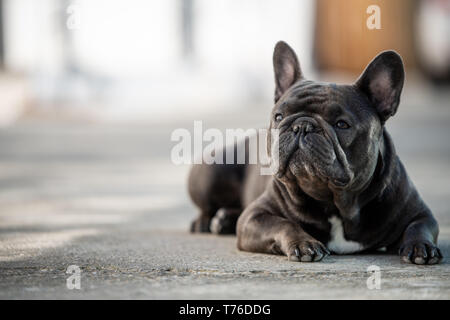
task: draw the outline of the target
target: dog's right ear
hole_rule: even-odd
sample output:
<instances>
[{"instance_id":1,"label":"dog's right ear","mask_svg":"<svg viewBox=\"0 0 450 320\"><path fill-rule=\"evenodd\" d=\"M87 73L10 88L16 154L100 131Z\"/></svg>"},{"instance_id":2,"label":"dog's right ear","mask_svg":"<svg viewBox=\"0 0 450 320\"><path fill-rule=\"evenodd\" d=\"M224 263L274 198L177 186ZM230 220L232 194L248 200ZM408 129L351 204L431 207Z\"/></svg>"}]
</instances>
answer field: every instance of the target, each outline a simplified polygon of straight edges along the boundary
<instances>
[{"instance_id":1,"label":"dog's right ear","mask_svg":"<svg viewBox=\"0 0 450 320\"><path fill-rule=\"evenodd\" d=\"M288 44L283 41L279 41L276 45L274 51L273 58L273 62L276 88L275 89L275 103L277 102L287 89L291 86L298 80L302 78L302 75L300 67L296 54L292 48Z\"/></svg>"}]
</instances>

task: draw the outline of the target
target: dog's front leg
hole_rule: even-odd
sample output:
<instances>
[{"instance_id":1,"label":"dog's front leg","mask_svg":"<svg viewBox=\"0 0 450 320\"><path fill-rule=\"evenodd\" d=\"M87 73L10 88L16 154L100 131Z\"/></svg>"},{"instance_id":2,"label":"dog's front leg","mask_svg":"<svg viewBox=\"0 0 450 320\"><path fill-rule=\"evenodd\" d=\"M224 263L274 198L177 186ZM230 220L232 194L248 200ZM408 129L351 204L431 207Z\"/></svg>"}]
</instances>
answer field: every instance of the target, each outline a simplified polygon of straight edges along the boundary
<instances>
[{"instance_id":1,"label":"dog's front leg","mask_svg":"<svg viewBox=\"0 0 450 320\"><path fill-rule=\"evenodd\" d=\"M327 248L319 241L314 238L303 230L300 225L294 223L282 217L274 215L257 206L247 208L243 213L239 219L237 228L238 246L239 250L254 252L277 254L283 254L287 256L289 260L307 262L319 261L325 256L330 254Z\"/></svg>"},{"instance_id":2,"label":"dog's front leg","mask_svg":"<svg viewBox=\"0 0 450 320\"><path fill-rule=\"evenodd\" d=\"M409 224L404 233L400 244L399 253L403 261L416 264L434 264L439 263L442 259L442 254L437 246L438 229L438 225L436 221L430 213L426 212L418 216Z\"/></svg>"}]
</instances>

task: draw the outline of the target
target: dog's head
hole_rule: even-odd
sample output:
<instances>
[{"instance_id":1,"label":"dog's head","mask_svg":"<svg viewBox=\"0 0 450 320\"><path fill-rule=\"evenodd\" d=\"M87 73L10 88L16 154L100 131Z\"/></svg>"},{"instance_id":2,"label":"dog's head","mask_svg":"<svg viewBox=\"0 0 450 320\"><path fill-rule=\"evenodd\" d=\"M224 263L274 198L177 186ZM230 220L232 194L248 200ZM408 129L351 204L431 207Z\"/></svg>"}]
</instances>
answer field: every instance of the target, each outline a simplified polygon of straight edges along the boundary
<instances>
[{"instance_id":1,"label":"dog's head","mask_svg":"<svg viewBox=\"0 0 450 320\"><path fill-rule=\"evenodd\" d=\"M275 105L271 114L270 128L279 130L277 145L279 152L279 162L277 178L285 183L297 183L307 194L319 200L328 198L335 192L341 190L359 190L368 184L375 171L379 158L384 122L396 113L404 80L404 72L402 60L398 54L392 51L382 52L370 63L356 82L350 85L339 85L312 81L304 78L295 52L285 42L278 42L275 48L273 59L276 85L275 96ZM270 155L275 145L273 139L268 145Z\"/></svg>"}]
</instances>

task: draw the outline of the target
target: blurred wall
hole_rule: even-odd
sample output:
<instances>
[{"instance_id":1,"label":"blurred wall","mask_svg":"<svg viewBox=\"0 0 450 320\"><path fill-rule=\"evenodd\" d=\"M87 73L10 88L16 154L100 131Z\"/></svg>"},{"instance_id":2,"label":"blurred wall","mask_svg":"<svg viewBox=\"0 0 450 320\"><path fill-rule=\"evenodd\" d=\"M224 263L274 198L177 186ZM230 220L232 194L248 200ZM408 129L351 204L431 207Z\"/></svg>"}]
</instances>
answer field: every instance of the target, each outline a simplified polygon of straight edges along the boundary
<instances>
[{"instance_id":1,"label":"blurred wall","mask_svg":"<svg viewBox=\"0 0 450 320\"><path fill-rule=\"evenodd\" d=\"M414 34L413 18L415 5L415 1L407 0L318 0L316 14L315 55L317 66L322 70L341 70L360 73L367 63L381 51L391 49L395 50L400 53L407 67L413 67L415 63L413 40ZM380 29L368 29L367 20L376 12L366 9L375 4L380 10Z\"/></svg>"},{"instance_id":2,"label":"blurred wall","mask_svg":"<svg viewBox=\"0 0 450 320\"><path fill-rule=\"evenodd\" d=\"M120 120L145 116L165 115L169 117L186 115L187 112L199 114L231 109L237 110L250 103L262 103L271 104L273 91L272 58L273 47L278 39L288 41L298 52L305 73L313 72L312 57L314 5L312 0L299 1L288 0L281 2L274 0L217 1L199 0L80 0L76 1L46 0L6 0L5 5L5 48L7 70L23 74L31 84L32 108L51 108L95 111L96 116Z\"/></svg>"}]
</instances>

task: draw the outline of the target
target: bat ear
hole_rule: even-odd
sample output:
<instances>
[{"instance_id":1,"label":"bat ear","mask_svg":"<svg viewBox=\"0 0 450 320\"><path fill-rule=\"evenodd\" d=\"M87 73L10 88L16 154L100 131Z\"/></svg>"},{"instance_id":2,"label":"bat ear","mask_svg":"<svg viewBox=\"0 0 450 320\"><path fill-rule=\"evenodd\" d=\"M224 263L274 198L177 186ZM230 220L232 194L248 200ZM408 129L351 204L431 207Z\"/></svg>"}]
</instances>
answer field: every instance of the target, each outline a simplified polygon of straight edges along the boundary
<instances>
[{"instance_id":1,"label":"bat ear","mask_svg":"<svg viewBox=\"0 0 450 320\"><path fill-rule=\"evenodd\" d=\"M275 102L277 102L287 89L291 86L298 80L302 78L302 75L299 62L298 61L297 56L293 49L289 45L283 41L279 41L276 45L274 51L273 58L273 62L275 78Z\"/></svg>"},{"instance_id":2,"label":"bat ear","mask_svg":"<svg viewBox=\"0 0 450 320\"><path fill-rule=\"evenodd\" d=\"M401 57L395 51L386 51L381 53L371 61L354 85L366 95L379 116L383 125L387 119L395 114L399 104L405 76L403 64Z\"/></svg>"}]
</instances>

